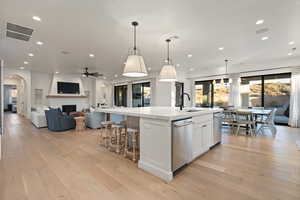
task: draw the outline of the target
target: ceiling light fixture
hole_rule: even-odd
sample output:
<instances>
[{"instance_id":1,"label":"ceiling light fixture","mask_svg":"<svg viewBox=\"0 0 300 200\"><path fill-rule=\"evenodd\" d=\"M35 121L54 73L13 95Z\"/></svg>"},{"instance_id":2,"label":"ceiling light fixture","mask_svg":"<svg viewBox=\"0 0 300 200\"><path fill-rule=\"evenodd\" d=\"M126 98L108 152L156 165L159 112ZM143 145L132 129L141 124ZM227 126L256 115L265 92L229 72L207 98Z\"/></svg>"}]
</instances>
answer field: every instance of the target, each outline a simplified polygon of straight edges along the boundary
<instances>
[{"instance_id":1,"label":"ceiling light fixture","mask_svg":"<svg viewBox=\"0 0 300 200\"><path fill-rule=\"evenodd\" d=\"M25 66L26 65L30 63L28 61L24 61Z\"/></svg>"},{"instance_id":2,"label":"ceiling light fixture","mask_svg":"<svg viewBox=\"0 0 300 200\"><path fill-rule=\"evenodd\" d=\"M89 54L89 57L94 58L96 56L93 54Z\"/></svg>"},{"instance_id":3,"label":"ceiling light fixture","mask_svg":"<svg viewBox=\"0 0 300 200\"><path fill-rule=\"evenodd\" d=\"M28 56L33 57L35 55L33 53L29 53Z\"/></svg>"},{"instance_id":4,"label":"ceiling light fixture","mask_svg":"<svg viewBox=\"0 0 300 200\"><path fill-rule=\"evenodd\" d=\"M256 25L259 25L264 23L264 20L262 18L261 20L257 20L256 23Z\"/></svg>"},{"instance_id":5,"label":"ceiling light fixture","mask_svg":"<svg viewBox=\"0 0 300 200\"><path fill-rule=\"evenodd\" d=\"M193 71L194 71L194 68L191 68L188 70Z\"/></svg>"},{"instance_id":6,"label":"ceiling light fixture","mask_svg":"<svg viewBox=\"0 0 300 200\"><path fill-rule=\"evenodd\" d=\"M288 56L292 56L294 54L292 53L288 53Z\"/></svg>"},{"instance_id":7,"label":"ceiling light fixture","mask_svg":"<svg viewBox=\"0 0 300 200\"><path fill-rule=\"evenodd\" d=\"M39 45L43 45L44 43L40 41L37 41L36 44Z\"/></svg>"},{"instance_id":8,"label":"ceiling light fixture","mask_svg":"<svg viewBox=\"0 0 300 200\"><path fill-rule=\"evenodd\" d=\"M26 69L24 67L20 67L21 70Z\"/></svg>"},{"instance_id":9,"label":"ceiling light fixture","mask_svg":"<svg viewBox=\"0 0 300 200\"><path fill-rule=\"evenodd\" d=\"M264 37L262 37L261 40L264 40L262 41L267 40L270 38L266 36Z\"/></svg>"},{"instance_id":10,"label":"ceiling light fixture","mask_svg":"<svg viewBox=\"0 0 300 200\"><path fill-rule=\"evenodd\" d=\"M187 56L188 58L192 58L193 55L192 54L188 54Z\"/></svg>"},{"instance_id":11,"label":"ceiling light fixture","mask_svg":"<svg viewBox=\"0 0 300 200\"><path fill-rule=\"evenodd\" d=\"M41 18L37 16L33 16L32 19L36 21L41 21Z\"/></svg>"},{"instance_id":12,"label":"ceiling light fixture","mask_svg":"<svg viewBox=\"0 0 300 200\"><path fill-rule=\"evenodd\" d=\"M116 78L119 76L116 74L113 76Z\"/></svg>"},{"instance_id":13,"label":"ceiling light fixture","mask_svg":"<svg viewBox=\"0 0 300 200\"><path fill-rule=\"evenodd\" d=\"M295 43L294 41L291 41L287 44L292 45L296 44Z\"/></svg>"},{"instance_id":14,"label":"ceiling light fixture","mask_svg":"<svg viewBox=\"0 0 300 200\"><path fill-rule=\"evenodd\" d=\"M59 72L57 71L54 73L59 74Z\"/></svg>"},{"instance_id":15,"label":"ceiling light fixture","mask_svg":"<svg viewBox=\"0 0 300 200\"><path fill-rule=\"evenodd\" d=\"M170 45L171 39L168 39L166 40L167 44L167 64L165 64L162 68L160 72L160 81L167 82L172 82L177 80L177 76L175 67L172 64L170 57Z\"/></svg>"},{"instance_id":16,"label":"ceiling light fixture","mask_svg":"<svg viewBox=\"0 0 300 200\"><path fill-rule=\"evenodd\" d=\"M224 47L220 47L218 48L220 51L224 50Z\"/></svg>"},{"instance_id":17,"label":"ceiling light fixture","mask_svg":"<svg viewBox=\"0 0 300 200\"><path fill-rule=\"evenodd\" d=\"M180 64L176 64L176 67L180 67Z\"/></svg>"},{"instance_id":18,"label":"ceiling light fixture","mask_svg":"<svg viewBox=\"0 0 300 200\"><path fill-rule=\"evenodd\" d=\"M143 57L140 55L136 45L136 27L138 26L138 22L135 21L131 23L134 29L134 44L133 49L129 51L129 54L124 68L123 75L123 76L130 77L143 77L148 75L144 61Z\"/></svg>"}]
</instances>

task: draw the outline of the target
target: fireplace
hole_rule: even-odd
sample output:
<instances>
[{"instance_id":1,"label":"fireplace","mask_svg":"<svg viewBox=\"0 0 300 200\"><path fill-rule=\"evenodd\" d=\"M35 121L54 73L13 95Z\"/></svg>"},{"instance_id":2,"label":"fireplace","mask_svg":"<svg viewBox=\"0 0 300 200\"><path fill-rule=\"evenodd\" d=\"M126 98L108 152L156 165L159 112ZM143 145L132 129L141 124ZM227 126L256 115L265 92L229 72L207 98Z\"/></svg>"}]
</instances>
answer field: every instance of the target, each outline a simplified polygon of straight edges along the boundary
<instances>
[{"instance_id":1,"label":"fireplace","mask_svg":"<svg viewBox=\"0 0 300 200\"><path fill-rule=\"evenodd\" d=\"M68 116L70 112L76 112L76 105L62 105L62 112L64 112L68 114Z\"/></svg>"}]
</instances>

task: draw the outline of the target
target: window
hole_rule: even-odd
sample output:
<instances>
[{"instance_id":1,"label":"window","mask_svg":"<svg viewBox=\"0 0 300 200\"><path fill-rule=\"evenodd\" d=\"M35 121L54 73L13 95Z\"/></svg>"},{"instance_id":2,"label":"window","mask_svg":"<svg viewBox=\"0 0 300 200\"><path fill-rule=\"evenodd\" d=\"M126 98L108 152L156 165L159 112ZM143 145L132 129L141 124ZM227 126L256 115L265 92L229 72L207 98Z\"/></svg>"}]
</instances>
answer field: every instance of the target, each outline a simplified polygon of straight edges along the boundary
<instances>
[{"instance_id":1,"label":"window","mask_svg":"<svg viewBox=\"0 0 300 200\"><path fill-rule=\"evenodd\" d=\"M183 96L184 88L184 83L178 82L175 83L176 93L176 99L175 106L178 107L182 105L184 105L184 100Z\"/></svg>"},{"instance_id":2,"label":"window","mask_svg":"<svg viewBox=\"0 0 300 200\"><path fill-rule=\"evenodd\" d=\"M229 98L229 90L230 86L228 83L228 79L224 79L224 84L221 84L221 80L216 80L216 84L213 84L213 80L205 81L196 81L195 84L195 90L196 88L195 95L195 100L196 106L203 107L211 107L215 106L224 107L228 106Z\"/></svg>"},{"instance_id":3,"label":"window","mask_svg":"<svg viewBox=\"0 0 300 200\"><path fill-rule=\"evenodd\" d=\"M115 103L114 101L115 106L122 106L127 107L127 85L123 85L119 86L115 86L114 89L114 97Z\"/></svg>"},{"instance_id":4,"label":"window","mask_svg":"<svg viewBox=\"0 0 300 200\"><path fill-rule=\"evenodd\" d=\"M145 83L141 83L133 84L132 87L132 106L135 107L148 107L150 106L151 96L151 89L150 82L143 82Z\"/></svg>"},{"instance_id":5,"label":"window","mask_svg":"<svg viewBox=\"0 0 300 200\"><path fill-rule=\"evenodd\" d=\"M291 73L285 73L283 74L276 74L259 76L251 77L245 77L241 78L241 88L242 106L247 107L257 107L272 108L276 108L277 110L275 118L275 123L280 124L288 124L289 116L289 107L290 99L291 83L290 85Z\"/></svg>"},{"instance_id":6,"label":"window","mask_svg":"<svg viewBox=\"0 0 300 200\"><path fill-rule=\"evenodd\" d=\"M255 76L251 77L245 77L241 78L241 89L240 87L241 95L241 103L242 107L262 107L262 94L261 96L262 90L262 77L260 76Z\"/></svg>"}]
</instances>

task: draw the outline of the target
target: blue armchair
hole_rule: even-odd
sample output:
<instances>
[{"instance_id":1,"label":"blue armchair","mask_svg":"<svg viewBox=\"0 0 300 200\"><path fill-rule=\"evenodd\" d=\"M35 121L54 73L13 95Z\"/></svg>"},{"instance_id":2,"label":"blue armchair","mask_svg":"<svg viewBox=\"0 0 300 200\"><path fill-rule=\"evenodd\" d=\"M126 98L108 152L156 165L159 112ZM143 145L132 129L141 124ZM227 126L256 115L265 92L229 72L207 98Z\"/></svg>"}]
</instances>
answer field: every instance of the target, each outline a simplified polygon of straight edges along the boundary
<instances>
[{"instance_id":1,"label":"blue armchair","mask_svg":"<svg viewBox=\"0 0 300 200\"><path fill-rule=\"evenodd\" d=\"M85 115L86 119L86 126L93 129L96 129L101 127L101 122L105 121L105 113L97 112L90 112L92 113L88 113Z\"/></svg>"},{"instance_id":2,"label":"blue armchair","mask_svg":"<svg viewBox=\"0 0 300 200\"><path fill-rule=\"evenodd\" d=\"M54 131L63 131L71 129L74 129L76 125L76 123L73 117L71 116L63 115L60 109L51 109L49 110L45 110L46 119L48 127L49 130Z\"/></svg>"}]
</instances>

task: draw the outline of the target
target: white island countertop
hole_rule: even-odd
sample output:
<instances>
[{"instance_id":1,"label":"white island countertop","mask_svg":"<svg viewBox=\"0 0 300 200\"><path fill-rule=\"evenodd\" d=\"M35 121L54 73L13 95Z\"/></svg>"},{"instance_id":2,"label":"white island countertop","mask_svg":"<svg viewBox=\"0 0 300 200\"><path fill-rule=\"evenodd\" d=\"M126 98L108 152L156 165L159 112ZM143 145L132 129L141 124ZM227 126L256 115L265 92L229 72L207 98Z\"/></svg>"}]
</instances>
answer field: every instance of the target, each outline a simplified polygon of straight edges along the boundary
<instances>
[{"instance_id":1,"label":"white island countertop","mask_svg":"<svg viewBox=\"0 0 300 200\"><path fill-rule=\"evenodd\" d=\"M170 107L134 107L136 108L128 107L114 107L112 108L97 108L96 112L97 111L100 112L116 114L131 116L148 118L166 120L171 121L186 118L213 113L222 111L222 109L218 108L205 108L189 107L183 108L183 110L178 109L180 108ZM193 112L188 112L190 110Z\"/></svg>"}]
</instances>

